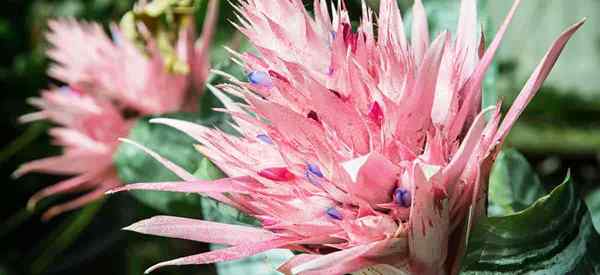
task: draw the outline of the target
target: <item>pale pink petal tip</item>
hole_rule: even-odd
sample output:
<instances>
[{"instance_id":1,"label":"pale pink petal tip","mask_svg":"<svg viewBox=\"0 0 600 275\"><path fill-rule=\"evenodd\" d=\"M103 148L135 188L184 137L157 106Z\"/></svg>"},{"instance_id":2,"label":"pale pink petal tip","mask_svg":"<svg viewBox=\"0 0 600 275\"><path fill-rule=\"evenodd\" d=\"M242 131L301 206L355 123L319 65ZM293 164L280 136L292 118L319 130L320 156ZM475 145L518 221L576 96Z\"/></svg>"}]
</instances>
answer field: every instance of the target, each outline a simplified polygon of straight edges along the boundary
<instances>
[{"instance_id":1,"label":"pale pink petal tip","mask_svg":"<svg viewBox=\"0 0 600 275\"><path fill-rule=\"evenodd\" d=\"M128 190L124 187L119 187L112 189L108 190L103 194L107 195L110 195L121 192Z\"/></svg>"},{"instance_id":2,"label":"pale pink petal tip","mask_svg":"<svg viewBox=\"0 0 600 275\"><path fill-rule=\"evenodd\" d=\"M186 218L167 216L155 216L155 217L137 222L122 229L132 231L144 234L174 238L183 239L201 242L228 245L241 245L266 241L273 239L277 236L269 231L262 229L248 226L227 224L208 221Z\"/></svg>"},{"instance_id":3,"label":"pale pink petal tip","mask_svg":"<svg viewBox=\"0 0 600 275\"><path fill-rule=\"evenodd\" d=\"M159 263L149 268L145 272L145 274L149 273L159 268L166 266L193 265L208 264L223 261L234 260L250 256L273 249L282 247L294 241L287 239L280 239L278 238L260 242L248 243L229 247L204 253L185 257Z\"/></svg>"},{"instance_id":4,"label":"pale pink petal tip","mask_svg":"<svg viewBox=\"0 0 600 275\"><path fill-rule=\"evenodd\" d=\"M126 227L122 228L122 230L130 231L140 233L146 234L144 228L146 228L148 224L151 224L153 219L157 218L156 217L152 217L152 218L144 220L139 221Z\"/></svg>"},{"instance_id":5,"label":"pale pink petal tip","mask_svg":"<svg viewBox=\"0 0 600 275\"><path fill-rule=\"evenodd\" d=\"M17 179L21 177L25 174L22 167L20 167L12 173L11 176L12 179Z\"/></svg>"},{"instance_id":6,"label":"pale pink petal tip","mask_svg":"<svg viewBox=\"0 0 600 275\"><path fill-rule=\"evenodd\" d=\"M584 18L568 28L556 39L524 86L508 111L496 134L496 140L501 141L504 139L518 118L535 95L539 90L550 73L555 64L567 43L578 30L585 22L588 18Z\"/></svg>"}]
</instances>

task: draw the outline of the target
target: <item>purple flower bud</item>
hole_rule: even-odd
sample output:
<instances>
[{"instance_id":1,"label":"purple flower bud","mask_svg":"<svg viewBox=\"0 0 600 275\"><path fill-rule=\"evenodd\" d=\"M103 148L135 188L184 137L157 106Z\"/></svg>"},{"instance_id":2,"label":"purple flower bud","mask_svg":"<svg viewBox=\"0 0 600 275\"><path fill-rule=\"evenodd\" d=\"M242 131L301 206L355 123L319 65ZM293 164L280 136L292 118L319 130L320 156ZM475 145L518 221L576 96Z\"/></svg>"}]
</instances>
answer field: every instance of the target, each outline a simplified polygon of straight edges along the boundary
<instances>
[{"instance_id":1,"label":"purple flower bud","mask_svg":"<svg viewBox=\"0 0 600 275\"><path fill-rule=\"evenodd\" d=\"M343 216L341 212L334 207L330 207L326 209L326 213L330 218L338 220L342 220L343 218Z\"/></svg>"},{"instance_id":2,"label":"purple flower bud","mask_svg":"<svg viewBox=\"0 0 600 275\"><path fill-rule=\"evenodd\" d=\"M83 95L78 91L69 86L61 86L61 87L57 89L60 94L67 96L79 96Z\"/></svg>"},{"instance_id":3,"label":"purple flower bud","mask_svg":"<svg viewBox=\"0 0 600 275\"><path fill-rule=\"evenodd\" d=\"M264 143L272 145L273 143L272 139L267 135L265 134L259 134L255 137Z\"/></svg>"},{"instance_id":4,"label":"purple flower bud","mask_svg":"<svg viewBox=\"0 0 600 275\"><path fill-rule=\"evenodd\" d=\"M401 187L400 187L395 190L394 195L394 201L399 205L406 208L411 206L411 202L412 198L410 192L410 191L405 188Z\"/></svg>"},{"instance_id":5,"label":"purple flower bud","mask_svg":"<svg viewBox=\"0 0 600 275\"><path fill-rule=\"evenodd\" d=\"M61 87L57 89L59 93L66 95L72 95L73 93L72 89L68 86L61 86Z\"/></svg>"},{"instance_id":6,"label":"purple flower bud","mask_svg":"<svg viewBox=\"0 0 600 275\"><path fill-rule=\"evenodd\" d=\"M112 39L115 45L119 47L123 45L123 38L121 33L116 31L112 31L114 32L111 32Z\"/></svg>"},{"instance_id":7,"label":"purple flower bud","mask_svg":"<svg viewBox=\"0 0 600 275\"><path fill-rule=\"evenodd\" d=\"M307 168L309 172L317 176L323 178L321 177L325 177L324 176L320 170L320 169L317 165L313 164L308 164L308 168Z\"/></svg>"},{"instance_id":8,"label":"purple flower bud","mask_svg":"<svg viewBox=\"0 0 600 275\"><path fill-rule=\"evenodd\" d=\"M270 76L266 73L262 71L254 71L250 73L247 75L249 81L253 84L266 87L268 88L272 87L272 82Z\"/></svg>"},{"instance_id":9,"label":"purple flower bud","mask_svg":"<svg viewBox=\"0 0 600 275\"><path fill-rule=\"evenodd\" d=\"M319 180L319 178L317 177L308 170L307 169L304 173L305 176L308 181L312 184L318 186L320 185Z\"/></svg>"}]
</instances>

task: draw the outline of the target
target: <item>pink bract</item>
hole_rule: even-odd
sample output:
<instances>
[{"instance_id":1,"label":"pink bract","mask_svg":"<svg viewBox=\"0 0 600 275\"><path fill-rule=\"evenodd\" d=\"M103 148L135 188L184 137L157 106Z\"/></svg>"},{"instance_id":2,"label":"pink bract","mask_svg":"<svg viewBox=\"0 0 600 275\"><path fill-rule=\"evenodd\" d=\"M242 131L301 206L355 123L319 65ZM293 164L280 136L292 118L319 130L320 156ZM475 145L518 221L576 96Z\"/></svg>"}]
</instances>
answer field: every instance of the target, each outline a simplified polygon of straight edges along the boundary
<instances>
[{"instance_id":1,"label":"pink bract","mask_svg":"<svg viewBox=\"0 0 600 275\"><path fill-rule=\"evenodd\" d=\"M59 125L49 131L56 145L63 147L63 155L33 161L23 165L15 172L15 176L36 172L74 176L37 192L29 201L28 207L33 208L39 200L57 194L88 191L81 196L71 201L53 207L44 213L42 219L49 219L65 211L78 208L103 196L107 190L122 185L112 161L119 143L118 139L127 136L134 120L144 115L180 111L188 106L196 106L198 94L189 94L189 83L193 82L196 88L202 88L210 66L208 53L210 49L218 12L218 1L211 0L201 36L195 45L195 30L191 27L181 30L176 46L178 55L192 69L186 74L169 72L154 40L148 36L145 51L123 36L119 27L111 26L112 38L107 35L100 24L81 22L70 19L62 19L50 22L47 37L52 46L47 54L54 61L49 70L50 76L66 84L62 87L43 92L40 98L30 99L30 103L41 110L21 117L21 122L48 120Z\"/></svg>"},{"instance_id":2,"label":"pink bract","mask_svg":"<svg viewBox=\"0 0 600 275\"><path fill-rule=\"evenodd\" d=\"M127 134L131 123L125 120L118 109L110 102L87 95L67 87L63 87L50 91L43 91L41 98L34 98L30 100L31 104L41 109L41 111L20 117L22 122L27 122L44 119L57 123L59 127L52 128L49 132L54 139L54 144L63 147L63 155L32 161L22 165L15 173L16 177L31 172L40 172L61 175L75 176L45 188L33 195L28 204L29 209L34 207L40 199L56 194L89 191L89 192L71 201L52 207L44 213L42 218L47 220L63 212L77 208L101 197L107 190L121 185L112 162L112 157L119 144L118 138Z\"/></svg>"},{"instance_id":3,"label":"pink bract","mask_svg":"<svg viewBox=\"0 0 600 275\"><path fill-rule=\"evenodd\" d=\"M510 128L544 81L567 41L584 22L579 22L560 35L529 79L505 117L501 119L500 104L481 111L482 82L520 1L516 0L487 50L479 27L475 0L462 0L456 36L444 31L430 42L425 9L420 0L413 7L412 38L406 39L402 18L395 0L381 0L378 17L363 3L363 16L355 32L343 3L329 11L327 1L314 1L314 16L309 15L301 0L244 0L236 8L241 15L237 28L248 37L260 54L235 54L245 65L250 83L233 80L234 84L220 85L223 91L244 98L247 104L233 102L219 89L211 87L233 118L240 136L232 136L217 130L186 122L168 119L156 119L152 122L173 126L190 135L200 143L197 148L230 177L214 181L201 181L157 155L152 154L185 181L157 184L143 183L125 186L112 191L139 189L199 193L228 204L259 220L263 228L242 227L203 221L162 216L139 222L127 228L141 233L230 245L224 249L159 263L148 270L168 265L204 264L241 258L275 248L287 248L307 253L295 257L279 269L286 274L346 274L372 266L413 274L457 274L464 251L468 228L484 215L488 175L492 164Z\"/></svg>"}]
</instances>

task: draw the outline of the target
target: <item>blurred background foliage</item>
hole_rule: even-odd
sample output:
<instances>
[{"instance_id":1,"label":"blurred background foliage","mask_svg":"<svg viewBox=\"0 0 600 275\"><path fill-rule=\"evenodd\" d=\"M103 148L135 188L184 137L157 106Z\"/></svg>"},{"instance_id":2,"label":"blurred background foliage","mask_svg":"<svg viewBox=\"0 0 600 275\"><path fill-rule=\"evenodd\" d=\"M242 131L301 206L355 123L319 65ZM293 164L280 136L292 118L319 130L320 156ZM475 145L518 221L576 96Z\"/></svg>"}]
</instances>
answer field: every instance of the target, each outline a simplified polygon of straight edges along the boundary
<instances>
[{"instance_id":1,"label":"blurred background foliage","mask_svg":"<svg viewBox=\"0 0 600 275\"><path fill-rule=\"evenodd\" d=\"M4 91L0 107L3 116L1 122L5 134L1 136L0 162L6 190L1 196L3 208L0 212L0 275L29 274L142 274L147 267L159 261L208 250L207 246L190 242L146 237L141 235L124 233L120 229L140 219L160 214L157 210L148 207L127 195L114 197L88 206L83 209L62 215L48 222L40 222L40 212L50 204L70 199L62 197L45 201L32 213L25 208L28 197L44 186L54 183L61 178L46 175L34 174L15 180L9 175L23 162L57 154L59 149L52 147L45 130L50 126L43 122L29 125L18 125L17 116L33 111L31 107L25 104L25 99L37 95L39 91L53 83L46 75L48 60L45 55L47 45L43 36L49 19L57 17L72 17L106 24L118 21L122 15L132 7L134 0L38 0L32 1L8 0L1 12L0 25L1 56L0 79ZM214 267L206 266L201 268L164 269L157 274L215 274ZM220 23L222 32L217 35L216 41L227 41L233 31L224 18L229 16L226 9ZM199 8L197 22L201 23L205 13L205 4ZM198 217L200 210L195 213L184 212L179 215Z\"/></svg>"},{"instance_id":2,"label":"blurred background foliage","mask_svg":"<svg viewBox=\"0 0 600 275\"><path fill-rule=\"evenodd\" d=\"M0 106L1 117L0 122L4 134L0 138L0 170L6 179L0 197L3 206L0 211L0 275L40 274L142 274L145 268L156 262L208 250L207 246L191 242L145 236L121 231L121 228L135 221L162 213L126 194L111 197L80 210L65 214L48 222L41 222L39 215L44 205L32 212L25 209L27 199L37 190L57 181L58 177L36 174L14 180L10 175L21 163L58 153L58 148L51 146L45 130L50 126L44 122L20 126L16 121L17 117L34 110L24 103L26 98L37 95L39 91L53 83L45 74L48 63L44 53L47 46L43 36L48 19L56 17L73 17L105 24L118 20L133 4L133 0L6 0L0 12L0 80L3 90ZM566 1L562 0L525 0L509 31L486 89L492 89L504 102L507 108L553 39L562 30L582 17L589 17L588 23L569 45L547 83L532 103L511 134L508 143L522 152L540 176L539 180L548 189L562 181L569 168L573 179L581 186L591 208L600 211L600 191L596 190L600 176L600 79L596 75L600 68L600 36L595 15L600 14L600 3L593 0ZM240 74L239 68L228 63L222 44L239 44L239 38L227 20L234 18L227 1L222 1L220 21L212 57L214 65L229 72ZM437 29L454 26L456 21L456 2L444 0L428 0L424 2L430 16L432 28ZM486 32L493 33L498 23L504 16L510 1L480 1L483 15L482 23ZM154 274L215 274L214 266L165 268ZM196 217L201 215L199 209L175 209L176 215ZM360 8L359 1L350 0L351 15L359 15ZM409 19L409 10L412 0L399 0ZM198 25L202 20L206 9L202 4L198 10ZM377 6L377 0L366 0L373 7ZM207 106L214 106L214 100L203 102ZM53 202L69 199L61 196ZM53 203L52 198L42 204Z\"/></svg>"}]
</instances>

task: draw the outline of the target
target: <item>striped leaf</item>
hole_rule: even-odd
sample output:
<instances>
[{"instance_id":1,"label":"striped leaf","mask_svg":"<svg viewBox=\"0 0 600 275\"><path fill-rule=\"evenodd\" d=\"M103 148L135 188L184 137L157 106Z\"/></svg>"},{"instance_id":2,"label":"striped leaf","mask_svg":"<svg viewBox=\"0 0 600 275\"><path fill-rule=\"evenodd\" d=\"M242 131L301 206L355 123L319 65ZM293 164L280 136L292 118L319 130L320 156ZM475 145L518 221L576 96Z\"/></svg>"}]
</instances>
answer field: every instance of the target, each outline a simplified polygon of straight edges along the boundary
<instances>
[{"instance_id":1,"label":"striped leaf","mask_svg":"<svg viewBox=\"0 0 600 275\"><path fill-rule=\"evenodd\" d=\"M557 187L549 194L539 199L531 206L521 211L501 217L490 217L482 220L474 229L470 236L467 253L463 262L463 274L596 274L600 274L600 258L597 253L600 249L600 237L593 227L592 220L587 208L577 194L574 183L568 176L563 183Z\"/></svg>"}]
</instances>

